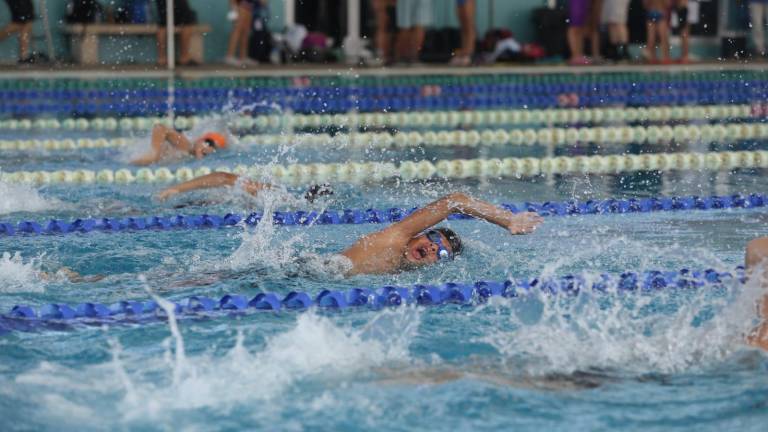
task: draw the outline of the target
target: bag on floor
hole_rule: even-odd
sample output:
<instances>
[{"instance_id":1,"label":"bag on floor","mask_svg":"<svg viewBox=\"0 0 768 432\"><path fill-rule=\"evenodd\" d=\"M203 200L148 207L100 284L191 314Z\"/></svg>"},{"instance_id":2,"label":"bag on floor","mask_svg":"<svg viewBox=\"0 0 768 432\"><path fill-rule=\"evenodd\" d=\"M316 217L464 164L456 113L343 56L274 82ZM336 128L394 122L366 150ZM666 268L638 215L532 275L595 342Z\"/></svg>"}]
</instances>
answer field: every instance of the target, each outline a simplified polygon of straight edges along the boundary
<instances>
[{"instance_id":1,"label":"bag on floor","mask_svg":"<svg viewBox=\"0 0 768 432\"><path fill-rule=\"evenodd\" d=\"M442 29L432 29L426 31L424 41L420 55L420 60L427 63L444 63L449 62L452 57L454 52L461 46L461 37L460 30L455 28L444 28Z\"/></svg>"},{"instance_id":2,"label":"bag on floor","mask_svg":"<svg viewBox=\"0 0 768 432\"><path fill-rule=\"evenodd\" d=\"M565 56L567 51L567 14L565 10L561 8L553 9L542 7L533 10L532 20L535 30L535 42L543 48L547 56Z\"/></svg>"},{"instance_id":3,"label":"bag on floor","mask_svg":"<svg viewBox=\"0 0 768 432\"><path fill-rule=\"evenodd\" d=\"M273 42L271 33L265 29L260 30L253 30L249 40L248 53L249 57L261 63L267 63L270 61L270 57L273 47Z\"/></svg>"}]
</instances>

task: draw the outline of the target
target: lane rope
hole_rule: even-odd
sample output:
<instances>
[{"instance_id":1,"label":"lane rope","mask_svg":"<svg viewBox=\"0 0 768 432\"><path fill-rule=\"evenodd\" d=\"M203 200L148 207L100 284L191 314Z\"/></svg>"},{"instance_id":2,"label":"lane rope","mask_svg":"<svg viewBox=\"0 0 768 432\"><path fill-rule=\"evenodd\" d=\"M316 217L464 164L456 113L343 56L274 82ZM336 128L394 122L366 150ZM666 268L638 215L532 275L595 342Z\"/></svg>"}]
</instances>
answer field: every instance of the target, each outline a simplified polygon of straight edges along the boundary
<instances>
[{"instance_id":1,"label":"lane rope","mask_svg":"<svg viewBox=\"0 0 768 432\"><path fill-rule=\"evenodd\" d=\"M52 131L56 130L77 131L144 131L159 123L182 130L187 130L199 125L225 118L234 130L318 127L414 127L418 128L538 124L557 124L680 121L705 120L709 121L747 119L763 117L766 110L761 104L736 104L728 105L651 106L647 107L619 107L533 109L395 112L335 114L307 114L291 113L253 116L241 115L230 119L220 116L178 116L172 122L168 117L81 118L58 119L54 118L24 119L10 119L0 121L0 130L33 131Z\"/></svg>"},{"instance_id":2,"label":"lane rope","mask_svg":"<svg viewBox=\"0 0 768 432\"><path fill-rule=\"evenodd\" d=\"M768 138L768 123L729 123L725 124L687 125L586 127L578 128L508 128L476 130L455 130L394 132L361 132L330 134L326 133L297 133L244 135L237 140L243 146L307 146L340 148L353 147L373 148L437 146L461 146L470 147L499 145L522 146L545 145L569 146L588 143L601 144L654 144L672 142L702 141L709 142L732 141ZM32 139L0 140L0 150L27 150L31 149L62 150L120 147L137 144L137 139L119 138L75 139Z\"/></svg>"},{"instance_id":3,"label":"lane rope","mask_svg":"<svg viewBox=\"0 0 768 432\"><path fill-rule=\"evenodd\" d=\"M223 216L205 214L200 215L147 216L120 218L76 218L70 221L52 220L45 222L26 220L16 223L0 222L0 237L19 235L41 235L84 234L95 232L128 232L165 230L225 228L238 225L255 226L265 218L262 213L254 212L246 215L228 213ZM503 204L499 206L515 213L527 211L536 212L543 216L563 216L663 212L693 210L739 209L758 208L768 205L768 197L763 194L756 194L701 197L697 196L617 199L553 202L513 204ZM291 226L335 225L346 224L387 223L400 221L418 208L395 207L387 209L355 209L315 211L280 211L272 213L272 223L276 225ZM448 219L473 219L467 215L453 214Z\"/></svg>"},{"instance_id":4,"label":"lane rope","mask_svg":"<svg viewBox=\"0 0 768 432\"><path fill-rule=\"evenodd\" d=\"M313 307L324 309L368 308L374 310L408 305L437 306L450 304L467 306L485 303L492 297L517 298L529 295L536 290L549 295L577 295L583 291L620 294L633 293L649 294L667 289L696 289L706 286L722 286L732 283L745 281L743 267L738 267L732 272L719 272L713 269L694 271L687 269L672 271L625 272L618 275L605 273L591 277L572 275L544 280L530 279L495 281L480 281L473 283L416 284L408 287L398 286L386 286L379 288L355 288L345 291L326 289L315 295L305 292L293 291L284 296L278 293L264 292L250 298L244 295L228 294L218 299L195 295L173 303L176 316L183 318L198 317L212 317L235 313L258 311L306 310ZM49 328L66 329L68 324L103 325L124 323L137 324L167 319L166 311L154 301L124 300L108 305L97 302L85 302L75 305L56 303L43 305L38 308L22 304L13 306L8 314L0 315L0 331L32 331Z\"/></svg>"},{"instance_id":5,"label":"lane rope","mask_svg":"<svg viewBox=\"0 0 768 432\"><path fill-rule=\"evenodd\" d=\"M61 183L88 184L170 183L176 181L184 181L216 171L228 172L258 178L268 177L279 183L294 185L333 182L358 184L376 182L398 177L404 180L487 178L517 178L551 174L599 174L626 173L651 170L656 171L707 171L730 170L738 168L768 168L768 151L726 151L699 153L667 153L544 157L439 160L435 163L427 160L417 161L403 161L398 165L388 162L365 162L292 164L286 166L278 164L210 168L205 166L197 168L181 167L173 171L165 167L156 169L142 168L137 170L121 169L116 170L106 169L97 171L85 169L49 171L21 171L0 173L0 180L9 183L55 184Z\"/></svg>"}]
</instances>

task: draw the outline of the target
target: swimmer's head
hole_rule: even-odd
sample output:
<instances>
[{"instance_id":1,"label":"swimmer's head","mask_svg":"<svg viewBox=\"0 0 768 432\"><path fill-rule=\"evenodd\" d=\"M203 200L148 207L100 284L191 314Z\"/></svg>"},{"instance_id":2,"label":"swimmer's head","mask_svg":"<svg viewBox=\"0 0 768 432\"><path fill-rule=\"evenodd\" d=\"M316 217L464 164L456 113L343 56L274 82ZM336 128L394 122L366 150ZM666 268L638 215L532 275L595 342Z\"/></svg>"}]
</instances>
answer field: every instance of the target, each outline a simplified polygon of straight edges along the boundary
<instances>
[{"instance_id":1,"label":"swimmer's head","mask_svg":"<svg viewBox=\"0 0 768 432\"><path fill-rule=\"evenodd\" d=\"M227 139L225 135L219 133L213 132L209 132L201 136L199 140L211 147L215 147L217 149L222 149L227 147Z\"/></svg>"},{"instance_id":2,"label":"swimmer's head","mask_svg":"<svg viewBox=\"0 0 768 432\"><path fill-rule=\"evenodd\" d=\"M318 185L312 185L305 193L304 197L307 201L311 203L315 201L318 197L333 195L334 193L329 184L320 184Z\"/></svg>"},{"instance_id":3,"label":"swimmer's head","mask_svg":"<svg viewBox=\"0 0 768 432\"><path fill-rule=\"evenodd\" d=\"M436 228L425 232L413 238L408 242L405 254L406 260L411 264L419 266L433 264L442 261L449 261L462 252L463 246L460 237L453 231L446 228Z\"/></svg>"}]
</instances>

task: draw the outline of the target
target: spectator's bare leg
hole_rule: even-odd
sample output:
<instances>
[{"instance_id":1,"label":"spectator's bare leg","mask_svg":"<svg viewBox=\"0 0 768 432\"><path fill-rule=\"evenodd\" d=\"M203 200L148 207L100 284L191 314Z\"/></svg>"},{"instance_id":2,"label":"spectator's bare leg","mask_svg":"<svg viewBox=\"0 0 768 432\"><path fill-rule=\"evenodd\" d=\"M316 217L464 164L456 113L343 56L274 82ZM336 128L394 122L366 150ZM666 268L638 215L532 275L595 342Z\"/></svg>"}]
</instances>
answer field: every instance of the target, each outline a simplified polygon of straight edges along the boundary
<instances>
[{"instance_id":1,"label":"spectator's bare leg","mask_svg":"<svg viewBox=\"0 0 768 432\"><path fill-rule=\"evenodd\" d=\"M584 56L584 28L580 26L570 26L567 33L569 48L571 52L571 57L572 61L581 60Z\"/></svg>"},{"instance_id":2,"label":"spectator's bare leg","mask_svg":"<svg viewBox=\"0 0 768 432\"><path fill-rule=\"evenodd\" d=\"M656 24L658 30L659 40L659 45L661 52L661 57L663 62L670 62L669 26L668 21L663 20Z\"/></svg>"},{"instance_id":3,"label":"spectator's bare leg","mask_svg":"<svg viewBox=\"0 0 768 432\"><path fill-rule=\"evenodd\" d=\"M251 31L252 15L251 9L246 7L240 7L239 12L238 25L241 27L239 33L239 56L240 60L245 60L248 56L249 39Z\"/></svg>"},{"instance_id":4,"label":"spectator's bare leg","mask_svg":"<svg viewBox=\"0 0 768 432\"><path fill-rule=\"evenodd\" d=\"M226 55L227 58L233 58L237 49L237 45L240 40L240 32L241 28L240 23L240 12L238 7L238 18L233 25L233 27L229 37Z\"/></svg>"},{"instance_id":5,"label":"spectator's bare leg","mask_svg":"<svg viewBox=\"0 0 768 432\"><path fill-rule=\"evenodd\" d=\"M759 55L765 55L764 29L764 16L766 8L765 4L758 2L750 2L749 6L751 26L751 34L754 48Z\"/></svg>"},{"instance_id":6,"label":"spectator's bare leg","mask_svg":"<svg viewBox=\"0 0 768 432\"><path fill-rule=\"evenodd\" d=\"M157 61L158 65L165 66L168 60L167 57L167 35L166 28L158 28L157 37Z\"/></svg>"},{"instance_id":7,"label":"spectator's bare leg","mask_svg":"<svg viewBox=\"0 0 768 432\"><path fill-rule=\"evenodd\" d=\"M398 61L408 61L408 50L410 34L411 34L410 29L399 29L397 32L397 38L395 41L395 56Z\"/></svg>"},{"instance_id":8,"label":"spectator's bare leg","mask_svg":"<svg viewBox=\"0 0 768 432\"><path fill-rule=\"evenodd\" d=\"M646 54L647 58L650 62L654 62L657 60L656 49L656 34L657 24L651 21L647 21L647 39Z\"/></svg>"},{"instance_id":9,"label":"spectator's bare leg","mask_svg":"<svg viewBox=\"0 0 768 432\"><path fill-rule=\"evenodd\" d=\"M424 40L425 36L425 28L421 26L417 26L410 29L410 43L408 47L409 49L408 53L409 61L414 62L419 62L419 54L421 50Z\"/></svg>"},{"instance_id":10,"label":"spectator's bare leg","mask_svg":"<svg viewBox=\"0 0 768 432\"><path fill-rule=\"evenodd\" d=\"M475 16L475 0L467 0L463 5L457 7L457 13L461 31L461 35L462 45L460 49L456 54L457 57L467 57L471 58L474 53L476 39Z\"/></svg>"},{"instance_id":11,"label":"spectator's bare leg","mask_svg":"<svg viewBox=\"0 0 768 432\"><path fill-rule=\"evenodd\" d=\"M183 65L191 63L190 43L192 36L192 29L188 26L181 26L180 29L179 44L180 42L179 51L179 63Z\"/></svg>"},{"instance_id":12,"label":"spectator's bare leg","mask_svg":"<svg viewBox=\"0 0 768 432\"><path fill-rule=\"evenodd\" d=\"M687 24L681 31L681 62L689 62L689 48L690 28Z\"/></svg>"},{"instance_id":13,"label":"spectator's bare leg","mask_svg":"<svg viewBox=\"0 0 768 432\"><path fill-rule=\"evenodd\" d=\"M377 55L382 61L387 62L392 59L392 53L391 38L389 32L389 17L387 10L388 1L384 0L375 0L374 3L376 23L376 43Z\"/></svg>"},{"instance_id":14,"label":"spectator's bare leg","mask_svg":"<svg viewBox=\"0 0 768 432\"><path fill-rule=\"evenodd\" d=\"M22 25L20 24L11 22L0 30L0 41L4 40L14 33L20 32Z\"/></svg>"},{"instance_id":15,"label":"spectator's bare leg","mask_svg":"<svg viewBox=\"0 0 768 432\"><path fill-rule=\"evenodd\" d=\"M589 34L590 40L590 46L591 54L594 59L600 59L600 36L599 31L603 0L592 0L590 6Z\"/></svg>"},{"instance_id":16,"label":"spectator's bare leg","mask_svg":"<svg viewBox=\"0 0 768 432\"><path fill-rule=\"evenodd\" d=\"M28 22L20 26L19 37L19 55L22 60L26 59L30 57L30 44L32 28L32 23Z\"/></svg>"},{"instance_id":17,"label":"spectator's bare leg","mask_svg":"<svg viewBox=\"0 0 768 432\"><path fill-rule=\"evenodd\" d=\"M590 46L591 54L594 59L600 58L600 36L597 27L592 27L590 30Z\"/></svg>"}]
</instances>

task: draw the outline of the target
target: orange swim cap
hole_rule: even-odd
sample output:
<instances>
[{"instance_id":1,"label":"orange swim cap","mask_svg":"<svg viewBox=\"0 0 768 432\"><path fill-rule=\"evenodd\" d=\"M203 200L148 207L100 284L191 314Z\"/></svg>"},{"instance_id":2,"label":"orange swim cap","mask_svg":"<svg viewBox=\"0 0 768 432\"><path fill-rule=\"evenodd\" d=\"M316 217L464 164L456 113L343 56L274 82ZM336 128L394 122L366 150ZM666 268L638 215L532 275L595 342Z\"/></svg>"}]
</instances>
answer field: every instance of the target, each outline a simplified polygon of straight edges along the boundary
<instances>
[{"instance_id":1,"label":"orange swim cap","mask_svg":"<svg viewBox=\"0 0 768 432\"><path fill-rule=\"evenodd\" d=\"M227 147L227 138L222 134L214 132L208 132L201 136L201 140L209 142L213 144L216 148L221 149Z\"/></svg>"}]
</instances>

